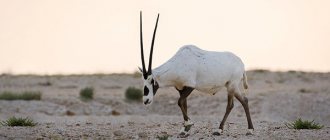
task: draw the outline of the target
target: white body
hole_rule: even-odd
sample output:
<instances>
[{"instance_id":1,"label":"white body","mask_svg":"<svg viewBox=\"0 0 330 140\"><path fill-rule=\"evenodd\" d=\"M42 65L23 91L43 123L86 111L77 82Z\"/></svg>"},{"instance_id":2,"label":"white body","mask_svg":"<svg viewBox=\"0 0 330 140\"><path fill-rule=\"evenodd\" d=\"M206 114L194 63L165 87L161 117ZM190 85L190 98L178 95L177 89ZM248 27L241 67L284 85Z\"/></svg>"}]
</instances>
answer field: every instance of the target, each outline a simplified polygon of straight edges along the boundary
<instances>
[{"instance_id":1,"label":"white body","mask_svg":"<svg viewBox=\"0 0 330 140\"><path fill-rule=\"evenodd\" d=\"M219 132L214 132L213 135L221 135L223 129L227 118L234 106L233 101L234 96L242 105L246 114L249 129L254 130L249 110L248 99L243 95L242 97L239 86L243 79L244 90L248 88L246 75L244 65L240 58L229 52L218 52L202 50L192 45L183 46L172 58L162 65L152 70L152 59L155 35L158 23L159 15L158 13L152 40L150 52L148 69L146 69L144 58L142 30L142 12L140 12L140 43L142 67L140 70L142 74L141 77L144 83L143 92L144 90L143 102L145 105L149 105L153 102L153 97L160 87L176 87L181 96L178 101L178 105L181 109L184 121L184 125L179 135L185 137L190 128L193 124L188 116L187 109L187 98L194 89L209 94L215 94L224 87L227 87L228 97L226 111L224 116L219 126ZM251 133L246 133L250 135Z\"/></svg>"},{"instance_id":2,"label":"white body","mask_svg":"<svg viewBox=\"0 0 330 140\"><path fill-rule=\"evenodd\" d=\"M154 69L153 70L153 77L158 83L160 87L166 87L173 86L181 90L185 86L191 87L197 90L205 93L214 94L218 91L225 86L232 86L230 85L238 86L242 80L245 75L245 70L244 65L240 58L232 53L228 52L220 52L208 51L202 50L195 46L191 45L186 45L181 48L172 58L162 65Z\"/></svg>"}]
</instances>

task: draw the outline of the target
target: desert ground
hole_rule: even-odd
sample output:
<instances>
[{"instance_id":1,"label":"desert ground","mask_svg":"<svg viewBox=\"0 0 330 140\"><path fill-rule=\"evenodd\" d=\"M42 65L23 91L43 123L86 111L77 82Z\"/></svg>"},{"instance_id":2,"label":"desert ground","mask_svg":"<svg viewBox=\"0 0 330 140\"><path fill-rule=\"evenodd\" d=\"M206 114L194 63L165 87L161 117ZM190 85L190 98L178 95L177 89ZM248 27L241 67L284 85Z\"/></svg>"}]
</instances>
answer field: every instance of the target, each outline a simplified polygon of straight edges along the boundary
<instances>
[{"instance_id":1,"label":"desert ground","mask_svg":"<svg viewBox=\"0 0 330 140\"><path fill-rule=\"evenodd\" d=\"M284 72L275 72L264 70L247 71L249 86L247 95L252 119L255 129L252 135L246 135L247 129L247 121L242 105L235 99L235 105L227 120L223 135L213 137L212 132L218 128L226 109L227 97L226 88L214 95L210 95L195 91L188 97L188 115L195 124L189 132L189 136L182 138L178 136L183 122L181 111L177 104L179 93L173 88L165 88L159 89L153 103L147 107L140 102L133 102L125 99L125 90L129 87L143 88L141 78L136 74L105 74L83 75L21 75L1 74L0 79L0 92L5 91L19 92L24 91L41 91L42 99L38 101L24 101L20 100L10 101L0 100L0 122L13 116L20 117L29 117L39 124L33 127L18 127L0 126L0 139L156 139L167 135L169 139L330 139L330 73L319 73L292 71ZM285 124L293 121L299 118L306 120L312 120L325 126L319 130L301 130L289 129ZM82 101L79 97L79 91L86 87L94 87L95 91L94 99L90 101Z\"/></svg>"}]
</instances>

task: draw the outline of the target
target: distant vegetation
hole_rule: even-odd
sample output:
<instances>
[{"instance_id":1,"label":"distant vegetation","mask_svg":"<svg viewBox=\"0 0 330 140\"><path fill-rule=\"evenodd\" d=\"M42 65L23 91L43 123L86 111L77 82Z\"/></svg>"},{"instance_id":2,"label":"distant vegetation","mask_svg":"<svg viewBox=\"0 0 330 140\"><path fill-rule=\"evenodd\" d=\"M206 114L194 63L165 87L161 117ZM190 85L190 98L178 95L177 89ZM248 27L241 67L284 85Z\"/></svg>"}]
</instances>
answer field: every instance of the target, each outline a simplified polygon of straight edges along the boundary
<instances>
[{"instance_id":1,"label":"distant vegetation","mask_svg":"<svg viewBox=\"0 0 330 140\"><path fill-rule=\"evenodd\" d=\"M1 121L0 124L3 126L34 126L38 124L36 123L31 119L27 118L20 118L13 117L9 118L9 119L5 121Z\"/></svg>"},{"instance_id":2,"label":"distant vegetation","mask_svg":"<svg viewBox=\"0 0 330 140\"><path fill-rule=\"evenodd\" d=\"M49 81L44 81L46 82L42 82L38 83L38 85L43 86L52 86L52 83Z\"/></svg>"},{"instance_id":3,"label":"distant vegetation","mask_svg":"<svg viewBox=\"0 0 330 140\"><path fill-rule=\"evenodd\" d=\"M134 78L140 78L142 75L140 71L136 71L132 74Z\"/></svg>"},{"instance_id":4,"label":"distant vegetation","mask_svg":"<svg viewBox=\"0 0 330 140\"><path fill-rule=\"evenodd\" d=\"M300 118L291 123L287 123L286 126L291 129L320 129L324 127L325 126L316 123L315 124L313 119L313 121L303 120Z\"/></svg>"},{"instance_id":5,"label":"distant vegetation","mask_svg":"<svg viewBox=\"0 0 330 140\"><path fill-rule=\"evenodd\" d=\"M141 101L142 99L142 95L143 97L142 92L142 90L134 87L128 87L125 92L125 96L127 100L134 101Z\"/></svg>"},{"instance_id":6,"label":"distant vegetation","mask_svg":"<svg viewBox=\"0 0 330 140\"><path fill-rule=\"evenodd\" d=\"M264 73L269 72L269 70L261 69L253 69L255 70L250 70L257 73Z\"/></svg>"},{"instance_id":7,"label":"distant vegetation","mask_svg":"<svg viewBox=\"0 0 330 140\"><path fill-rule=\"evenodd\" d=\"M20 93L16 93L9 91L5 91L0 94L0 100L41 100L41 92L37 91L27 91Z\"/></svg>"},{"instance_id":8,"label":"distant vegetation","mask_svg":"<svg viewBox=\"0 0 330 140\"><path fill-rule=\"evenodd\" d=\"M92 87L86 87L80 90L80 98L84 101L92 100L94 97L94 88Z\"/></svg>"}]
</instances>

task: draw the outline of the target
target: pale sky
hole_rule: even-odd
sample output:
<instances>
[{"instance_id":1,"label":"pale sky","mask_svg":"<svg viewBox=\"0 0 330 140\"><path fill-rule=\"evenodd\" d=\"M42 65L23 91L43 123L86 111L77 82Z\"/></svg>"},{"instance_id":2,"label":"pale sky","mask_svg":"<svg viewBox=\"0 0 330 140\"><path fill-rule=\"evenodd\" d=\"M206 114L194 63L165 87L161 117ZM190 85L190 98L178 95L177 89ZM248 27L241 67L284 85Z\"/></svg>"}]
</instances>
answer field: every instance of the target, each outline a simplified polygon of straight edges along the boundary
<instances>
[{"instance_id":1,"label":"pale sky","mask_svg":"<svg viewBox=\"0 0 330 140\"><path fill-rule=\"evenodd\" d=\"M141 65L139 45L139 10L143 11L145 53L148 57L151 39L157 13L161 13L155 42L153 66L156 67L167 61L182 45L193 44L205 50L224 51L230 51L241 57L247 69L253 69L258 68L274 70L295 70L329 72L330 68L330 0L208 0L66 0L0 0L0 73L9 73L24 74L28 73L39 74L105 73L122 72L134 72Z\"/></svg>"}]
</instances>

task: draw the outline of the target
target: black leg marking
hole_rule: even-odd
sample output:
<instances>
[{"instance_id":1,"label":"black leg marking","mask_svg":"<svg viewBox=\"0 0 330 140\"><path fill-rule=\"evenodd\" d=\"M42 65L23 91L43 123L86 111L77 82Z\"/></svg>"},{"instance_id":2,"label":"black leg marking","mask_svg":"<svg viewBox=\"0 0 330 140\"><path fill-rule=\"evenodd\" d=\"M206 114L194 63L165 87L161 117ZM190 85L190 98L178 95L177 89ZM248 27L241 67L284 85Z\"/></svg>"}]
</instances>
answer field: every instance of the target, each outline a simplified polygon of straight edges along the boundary
<instances>
[{"instance_id":1,"label":"black leg marking","mask_svg":"<svg viewBox=\"0 0 330 140\"><path fill-rule=\"evenodd\" d=\"M233 99L233 94L229 93L231 94L228 94L228 98L226 110L225 114L223 118L219 127L219 129L222 129L223 131L224 125L225 123L227 118L231 111L234 106Z\"/></svg>"},{"instance_id":2,"label":"black leg marking","mask_svg":"<svg viewBox=\"0 0 330 140\"><path fill-rule=\"evenodd\" d=\"M235 93L236 100L237 98L242 105L245 111L247 119L248 125L248 129L254 129L251 119L250 113L249 111L248 100L247 98L243 96L243 97L239 94Z\"/></svg>"},{"instance_id":3,"label":"black leg marking","mask_svg":"<svg viewBox=\"0 0 330 140\"><path fill-rule=\"evenodd\" d=\"M223 118L219 127L219 129L222 129L219 131L223 131L226 120L231 111L234 106L233 99L233 92L228 90L227 105L225 114ZM219 132L213 132L213 135L219 136L222 134Z\"/></svg>"},{"instance_id":4,"label":"black leg marking","mask_svg":"<svg viewBox=\"0 0 330 140\"><path fill-rule=\"evenodd\" d=\"M189 118L187 114L187 101L186 99L194 89L194 88L189 87L185 87L181 90L179 90L177 89L180 94L180 97L178 101L178 106L179 106L181 110L183 115L184 121L188 121L189 119ZM183 138L185 138L189 136L188 132L191 128L193 124L189 124L187 125L185 124L180 133L178 137Z\"/></svg>"},{"instance_id":5,"label":"black leg marking","mask_svg":"<svg viewBox=\"0 0 330 140\"><path fill-rule=\"evenodd\" d=\"M184 120L187 121L189 120L189 118L187 114L187 101L186 99L194 89L194 88L189 87L185 87L181 90L176 89L179 91L180 95L180 97L178 101L178 105L181 109L183 116Z\"/></svg>"}]
</instances>

